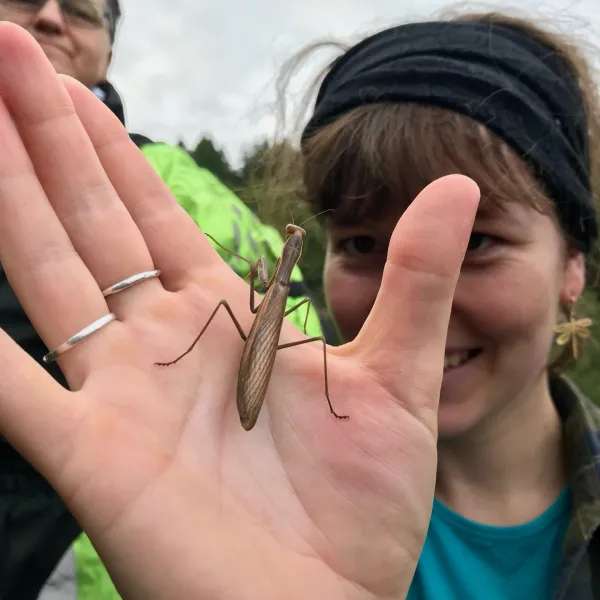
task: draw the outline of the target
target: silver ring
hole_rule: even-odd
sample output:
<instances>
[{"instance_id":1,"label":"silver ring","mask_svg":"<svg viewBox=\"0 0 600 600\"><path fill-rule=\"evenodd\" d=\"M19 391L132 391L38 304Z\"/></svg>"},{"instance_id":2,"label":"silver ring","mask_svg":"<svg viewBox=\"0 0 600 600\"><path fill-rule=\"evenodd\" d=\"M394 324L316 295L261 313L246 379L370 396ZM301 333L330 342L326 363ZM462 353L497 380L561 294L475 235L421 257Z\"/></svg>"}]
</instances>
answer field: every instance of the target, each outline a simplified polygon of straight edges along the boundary
<instances>
[{"instance_id":1,"label":"silver ring","mask_svg":"<svg viewBox=\"0 0 600 600\"><path fill-rule=\"evenodd\" d=\"M131 276L103 290L102 294L105 297L118 293L129 288L138 283L153 278L161 276L161 270L153 270L139 273Z\"/></svg>"},{"instance_id":2,"label":"silver ring","mask_svg":"<svg viewBox=\"0 0 600 600\"><path fill-rule=\"evenodd\" d=\"M50 352L43 357L43 363L50 363L56 360L61 355L103 327L116 319L116 314L111 313L97 320L74 335L55 349Z\"/></svg>"}]
</instances>

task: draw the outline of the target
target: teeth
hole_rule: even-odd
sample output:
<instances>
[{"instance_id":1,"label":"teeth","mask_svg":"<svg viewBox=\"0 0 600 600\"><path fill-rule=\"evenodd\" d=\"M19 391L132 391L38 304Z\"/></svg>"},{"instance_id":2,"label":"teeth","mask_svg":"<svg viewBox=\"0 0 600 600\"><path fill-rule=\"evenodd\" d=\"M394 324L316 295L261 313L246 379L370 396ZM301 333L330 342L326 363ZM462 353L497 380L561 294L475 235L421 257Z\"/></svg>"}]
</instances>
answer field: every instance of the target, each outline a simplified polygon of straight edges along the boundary
<instances>
[{"instance_id":1,"label":"teeth","mask_svg":"<svg viewBox=\"0 0 600 600\"><path fill-rule=\"evenodd\" d=\"M464 362L469 359L469 351L460 351L462 352L457 352L446 355L444 359L444 369L452 368L458 366Z\"/></svg>"}]
</instances>

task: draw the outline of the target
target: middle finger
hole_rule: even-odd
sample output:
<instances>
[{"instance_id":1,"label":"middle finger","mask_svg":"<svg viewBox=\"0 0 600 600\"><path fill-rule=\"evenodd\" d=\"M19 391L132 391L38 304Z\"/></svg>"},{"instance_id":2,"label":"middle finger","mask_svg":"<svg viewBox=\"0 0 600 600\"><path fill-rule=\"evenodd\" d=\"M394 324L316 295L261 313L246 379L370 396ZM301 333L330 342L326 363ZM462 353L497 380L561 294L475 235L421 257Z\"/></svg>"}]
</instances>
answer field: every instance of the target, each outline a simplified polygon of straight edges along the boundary
<instances>
[{"instance_id":1,"label":"middle finger","mask_svg":"<svg viewBox=\"0 0 600 600\"><path fill-rule=\"evenodd\" d=\"M76 114L70 98L43 52L30 36L18 28L8 23L0 23L0 94L11 113L42 187L77 251L102 290L136 273L154 269L152 259L143 237L131 216L117 195L97 156L84 128ZM143 283L144 288L160 288L159 280L155 279Z\"/></svg>"}]
</instances>

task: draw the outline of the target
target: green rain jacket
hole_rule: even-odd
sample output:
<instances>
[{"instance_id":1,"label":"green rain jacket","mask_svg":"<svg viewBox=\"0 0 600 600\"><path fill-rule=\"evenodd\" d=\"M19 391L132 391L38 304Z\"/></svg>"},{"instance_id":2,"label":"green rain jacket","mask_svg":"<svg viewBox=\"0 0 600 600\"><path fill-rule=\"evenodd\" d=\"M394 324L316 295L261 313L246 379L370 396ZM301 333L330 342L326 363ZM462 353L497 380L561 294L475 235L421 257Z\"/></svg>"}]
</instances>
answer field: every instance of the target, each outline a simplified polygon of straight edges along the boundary
<instances>
[{"instance_id":1,"label":"green rain jacket","mask_svg":"<svg viewBox=\"0 0 600 600\"><path fill-rule=\"evenodd\" d=\"M120 598L92 545L51 487L0 436L0 600L115 600ZM262 224L240 199L207 170L199 168L184 149L156 142L132 133L132 138L185 210L204 232L209 233L227 248L253 262L264 254L271 275L284 241L277 231ZM42 358L46 349L20 305L0 266L0 326L27 352L66 387L66 381L56 365L43 365ZM116 91L110 84L103 84L94 90L124 123L123 107ZM300 269L293 270L288 309L308 296ZM249 265L214 245L217 251L228 265L243 278L248 274ZM320 336L322 331L316 310L310 309L306 332L311 336ZM303 329L306 311L304 306L287 317L299 328Z\"/></svg>"}]
</instances>

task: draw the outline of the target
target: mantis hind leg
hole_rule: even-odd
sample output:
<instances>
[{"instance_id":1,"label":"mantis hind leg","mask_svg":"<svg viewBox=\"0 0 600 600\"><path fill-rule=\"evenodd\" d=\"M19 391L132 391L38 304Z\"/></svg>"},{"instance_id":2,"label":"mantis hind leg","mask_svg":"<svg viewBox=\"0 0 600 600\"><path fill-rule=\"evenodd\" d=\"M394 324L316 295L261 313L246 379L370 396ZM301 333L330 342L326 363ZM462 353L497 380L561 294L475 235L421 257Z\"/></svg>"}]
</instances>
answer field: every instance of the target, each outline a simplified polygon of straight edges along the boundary
<instances>
[{"instance_id":1,"label":"mantis hind leg","mask_svg":"<svg viewBox=\"0 0 600 600\"><path fill-rule=\"evenodd\" d=\"M327 361L326 342L322 335L304 340L279 345L277 349L279 350L317 341L321 341L323 345L324 374L325 394L329 407L331 413L338 419L348 419L349 417L345 415L341 415L337 414L332 405L329 395L327 369Z\"/></svg>"},{"instance_id":2,"label":"mantis hind leg","mask_svg":"<svg viewBox=\"0 0 600 600\"><path fill-rule=\"evenodd\" d=\"M284 318L305 304L308 303L304 324L304 333L307 334L307 325L311 304L310 299L306 298L300 302L289 309L284 313Z\"/></svg>"},{"instance_id":3,"label":"mantis hind leg","mask_svg":"<svg viewBox=\"0 0 600 600\"><path fill-rule=\"evenodd\" d=\"M246 341L247 337L238 321L234 315L232 310L226 300L222 300L216 307L205 325L189 348L181 355L172 361L164 363L155 363L156 366L169 366L174 364L190 353L205 331L215 316L220 307L223 305L231 317L243 341Z\"/></svg>"}]
</instances>

